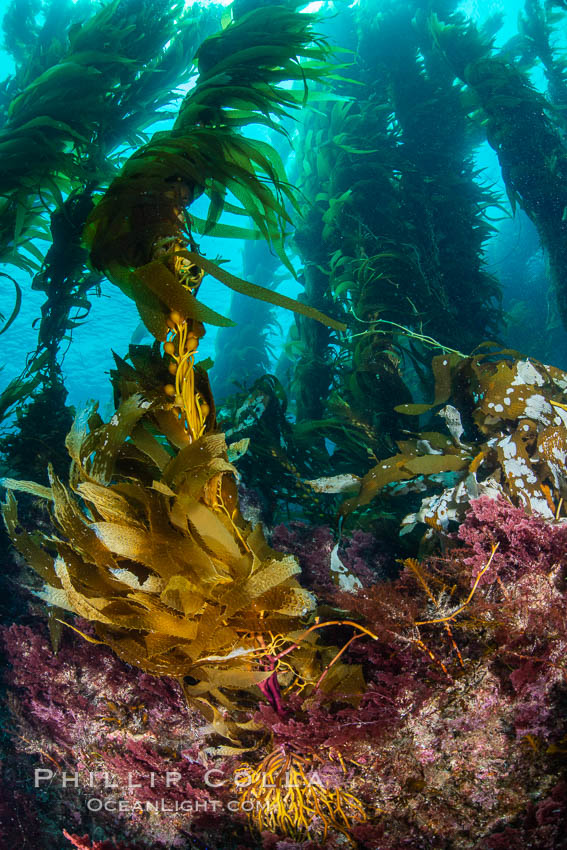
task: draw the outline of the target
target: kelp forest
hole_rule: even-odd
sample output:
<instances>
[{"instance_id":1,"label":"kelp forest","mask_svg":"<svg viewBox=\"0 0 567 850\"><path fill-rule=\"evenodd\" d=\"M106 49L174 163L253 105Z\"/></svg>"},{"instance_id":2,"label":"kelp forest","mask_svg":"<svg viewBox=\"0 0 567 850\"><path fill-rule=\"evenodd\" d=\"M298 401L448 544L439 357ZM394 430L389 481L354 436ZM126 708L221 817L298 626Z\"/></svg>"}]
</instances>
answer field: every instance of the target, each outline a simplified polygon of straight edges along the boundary
<instances>
[{"instance_id":1,"label":"kelp forest","mask_svg":"<svg viewBox=\"0 0 567 850\"><path fill-rule=\"evenodd\" d=\"M3 11L0 99L0 480L2 503L0 847L66 850L341 850L560 850L567 847L567 5L561 0L458 5L454 0L349 0L301 5L294 0L193 4L175 0L8 0Z\"/></svg>"}]
</instances>

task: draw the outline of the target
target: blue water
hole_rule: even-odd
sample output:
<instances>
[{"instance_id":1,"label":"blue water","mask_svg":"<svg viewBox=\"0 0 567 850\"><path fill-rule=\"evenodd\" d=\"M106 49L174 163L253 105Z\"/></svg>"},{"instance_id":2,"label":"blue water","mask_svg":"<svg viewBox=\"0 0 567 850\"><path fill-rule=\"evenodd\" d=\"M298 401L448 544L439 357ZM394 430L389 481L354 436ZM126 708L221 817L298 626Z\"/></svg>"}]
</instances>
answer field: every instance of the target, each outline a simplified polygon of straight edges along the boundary
<instances>
[{"instance_id":1,"label":"blue water","mask_svg":"<svg viewBox=\"0 0 567 850\"><path fill-rule=\"evenodd\" d=\"M99 400L104 409L111 399L108 373L113 364L111 348L123 356L135 333L137 341L150 341L148 334L144 337L135 307L119 290L107 281L103 281L99 298L91 291L92 310L83 324L72 332L72 340L63 346L63 373L71 405L80 406L90 397ZM512 223L496 156L486 142L477 149L477 161L485 180L492 185L500 195L505 210L490 211L504 234L489 241L487 247L488 269L496 274L501 280L505 309L521 312L517 307L518 299L546 299L544 262L541 252L534 255L529 272L520 282L517 275L507 275L507 263L532 226L520 212ZM39 317L44 294L32 290L30 276L14 267L0 265L0 270L11 274L21 285L24 295L21 313L13 325L0 339L1 352L0 391L14 378L21 374L29 352L34 350L37 340L37 330L34 326ZM501 45L516 31L518 11L523 7L519 0L503 2L483 2L468 0L460 7L472 20L481 21L492 14L501 13L505 21L497 35L496 44ZM242 244L234 240L202 239L200 243L202 251L212 259L219 256L229 261L227 268L240 275L242 266ZM209 277L201 289L201 299L220 313L227 314L230 309L230 292ZM276 330L270 341L277 354L282 348L292 316L279 309L276 314L282 331ZM13 286L8 280L0 279L0 314L9 315L13 304ZM214 359L216 329L209 327L200 348L201 357ZM510 333L518 338L507 339L508 344L527 347L527 353L537 356L539 351L530 348L531 340L523 337L521 328L514 329L513 324ZM14 72L13 62L5 50L0 50L0 80ZM279 290L295 298L302 290L289 275ZM7 0L0 0L0 18L4 15L8 4ZM323 7L322 3L312 3L309 10ZM242 343L235 328L235 346ZM198 215L201 209L198 203L194 210ZM47 246L38 244L39 250L46 250ZM333 13L333 6L329 3L328 10ZM295 265L299 269L299 262L296 256Z\"/></svg>"},{"instance_id":2,"label":"blue water","mask_svg":"<svg viewBox=\"0 0 567 850\"><path fill-rule=\"evenodd\" d=\"M103 279L99 298L92 289L88 296L92 305L89 315L81 325L72 331L72 340L62 345L64 382L69 394L68 403L81 408L90 398L99 401L103 412L108 413L113 405L108 371L114 366L112 350L123 357L131 341L151 343L151 337L143 328L135 306L117 287ZM24 295L22 309L16 321L0 338L0 392L25 369L27 355L37 346L37 326L45 293L31 290L31 276L13 266L0 263L0 271L9 274L21 285ZM201 252L211 259L222 257L233 274L241 275L243 243L237 240L201 237L198 241ZM201 288L200 297L209 306L223 315L230 315L231 292L209 276ZM278 325L271 341L275 351L280 351L292 320L290 312L276 308ZM0 277L0 315L9 316L14 305L14 287L10 281ZM214 358L216 328L209 326L199 348L199 359ZM14 73L13 59L4 49L0 49L0 81ZM281 291L296 298L302 288L289 274ZM200 217L206 215L206 204L202 199L193 205L192 212ZM172 121L162 121L147 129L148 134L168 128ZM8 6L7 0L0 0L0 20L4 15ZM250 132L251 137L265 138L261 129ZM242 224L226 213L222 221ZM37 246L44 253L49 249L49 244L38 242ZM238 328L234 328L235 346L239 344ZM180 85L178 91L182 93L189 87Z\"/></svg>"}]
</instances>

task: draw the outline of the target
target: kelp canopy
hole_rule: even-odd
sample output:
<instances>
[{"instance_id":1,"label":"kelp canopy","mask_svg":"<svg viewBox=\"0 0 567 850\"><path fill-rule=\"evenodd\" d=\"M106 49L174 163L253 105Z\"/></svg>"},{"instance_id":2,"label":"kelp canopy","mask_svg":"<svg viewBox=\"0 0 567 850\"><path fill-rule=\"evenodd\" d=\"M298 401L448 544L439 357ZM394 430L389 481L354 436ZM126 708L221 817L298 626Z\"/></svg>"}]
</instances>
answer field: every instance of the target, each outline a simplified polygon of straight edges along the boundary
<instances>
[{"instance_id":1,"label":"kelp canopy","mask_svg":"<svg viewBox=\"0 0 567 850\"><path fill-rule=\"evenodd\" d=\"M185 208L204 191L211 201L204 229L212 232L223 207L250 216L262 235L283 255L282 237L288 217L283 198L294 199L278 156L268 144L244 138L238 130L254 121L278 127L277 120L305 99L305 81L323 76L329 49L312 31L314 19L281 6L248 13L202 45L198 53L199 79L183 103L173 131L158 134L129 159L89 217L86 233L92 263L134 299L145 324L164 347L132 349L133 367L118 358L114 384L120 405L106 424L92 407L78 417L66 442L72 460L69 487L50 471L50 487L4 480L4 485L49 499L56 535L30 535L19 529L14 498L9 492L4 518L13 541L48 585L42 596L57 609L67 609L95 623L96 640L109 644L120 657L149 672L180 677L188 697L197 701L218 731L235 742L235 726L221 716L220 707L236 710L241 704L226 696L226 687L241 693L257 684L279 704L278 674L303 688L318 682L328 650L319 652L311 627L303 640L316 600L297 583L299 567L294 557L280 555L267 545L259 527L254 529L240 516L233 467L228 461L225 440L216 427L215 407L205 371L193 363L204 322L227 323L195 297L206 271L231 287L341 327L316 311L233 277L198 255ZM342 690L360 687L360 674L335 663L324 688L343 678ZM280 86L289 79L303 81L300 93ZM239 208L224 199L228 190L241 203Z\"/></svg>"},{"instance_id":2,"label":"kelp canopy","mask_svg":"<svg viewBox=\"0 0 567 850\"><path fill-rule=\"evenodd\" d=\"M286 226L292 224L284 201L297 205L295 194L288 182L278 152L268 143L248 139L239 131L251 124L262 124L284 133L280 120L305 100L304 80L322 78L327 72L328 47L312 30L314 17L277 6L248 12L219 35L205 41L197 54L199 76L195 86L184 100L172 130L158 134L130 158L88 220L86 235L92 263L133 298L148 329L158 339L165 340L167 308L178 310L184 317L223 326L231 322L194 301L194 285L184 286L184 277L192 275L195 263L233 289L341 327L345 327L294 301L237 279L184 249L195 247L191 224L213 235L260 236L268 240L285 264L290 265L282 245ZM199 222L184 215L183 210L205 192L210 201L206 222ZM252 220L256 230L222 227L217 222L223 210ZM282 81L302 80L301 91L282 87ZM233 201L226 200L230 191Z\"/></svg>"},{"instance_id":3,"label":"kelp canopy","mask_svg":"<svg viewBox=\"0 0 567 850\"><path fill-rule=\"evenodd\" d=\"M3 164L0 179L0 254L2 261L35 271L35 259L43 260L33 240L45 237L44 203L62 204L65 193L105 184L116 172L115 154L120 144L138 145L144 138L144 130L163 115L174 94L174 87L189 78L190 59L208 18L183 9L183 2L141 2L134 6L121 0L112 0L86 20L87 10L82 3L70 8L65 4L54 4L41 10L47 18L34 46L28 45L27 62L15 50L16 71L0 101L10 93L0 131L0 152ZM17 29L23 10L14 4L3 22L7 45L24 43L30 34Z\"/></svg>"}]
</instances>

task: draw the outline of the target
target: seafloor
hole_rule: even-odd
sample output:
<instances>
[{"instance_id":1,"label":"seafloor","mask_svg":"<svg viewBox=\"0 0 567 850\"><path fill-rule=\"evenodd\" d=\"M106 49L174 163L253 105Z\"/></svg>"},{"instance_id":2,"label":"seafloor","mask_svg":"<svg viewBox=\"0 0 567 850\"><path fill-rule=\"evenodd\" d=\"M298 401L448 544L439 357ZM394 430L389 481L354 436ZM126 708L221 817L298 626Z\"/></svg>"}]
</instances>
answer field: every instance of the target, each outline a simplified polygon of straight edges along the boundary
<instances>
[{"instance_id":1,"label":"seafloor","mask_svg":"<svg viewBox=\"0 0 567 850\"><path fill-rule=\"evenodd\" d=\"M531 516L501 499L481 498L475 501L444 556L406 564L398 579L387 578L392 566L377 537L358 530L344 537L338 551L342 562L364 587L353 593L337 590L328 577L336 542L330 529L297 522L273 529L273 545L300 558L303 584L315 592L322 605L351 613L377 637L354 640L342 660L363 667L366 683L363 694L321 693L290 693L277 711L258 694L257 706L249 712L266 732L265 740L250 753L217 754L202 715L187 706L176 680L146 675L119 661L108 648L91 644L69 629L56 656L52 651L42 606L19 590L21 564L11 559L9 588L15 623L1 629L8 665L5 674L2 847L63 847L62 831L79 848L273 848L277 850L356 846L362 848L478 848L483 850L566 847L566 785L563 775L567 731L564 668L567 645L565 553L567 526ZM300 755L322 805L321 815L309 820L310 802L305 786L283 792L279 802L269 797L270 788L258 788L254 806L305 807L311 835L285 836L269 828L251 831L236 770L244 764L255 766L271 751ZM325 809L324 798L336 788L355 796L357 805L346 799ZM495 543L499 544L491 564L471 593L471 580L485 568ZM335 629L336 644L347 642L349 628Z\"/></svg>"}]
</instances>

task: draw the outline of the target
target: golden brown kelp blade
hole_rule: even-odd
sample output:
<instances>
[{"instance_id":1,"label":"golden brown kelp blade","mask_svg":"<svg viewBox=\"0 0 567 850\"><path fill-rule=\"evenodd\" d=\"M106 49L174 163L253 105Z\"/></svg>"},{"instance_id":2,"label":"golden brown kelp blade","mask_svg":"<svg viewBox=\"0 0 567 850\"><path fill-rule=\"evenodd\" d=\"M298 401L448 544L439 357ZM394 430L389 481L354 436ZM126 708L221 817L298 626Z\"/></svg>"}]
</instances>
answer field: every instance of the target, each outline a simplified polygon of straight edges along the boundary
<instances>
[{"instance_id":1,"label":"golden brown kelp blade","mask_svg":"<svg viewBox=\"0 0 567 850\"><path fill-rule=\"evenodd\" d=\"M406 517L402 525L411 530L417 520L424 521L437 530L448 529L448 523L478 492L478 485L489 486L493 495L499 493L530 512L551 519L560 515L566 484L564 459L567 448L567 406L562 402L567 376L564 371L521 356L517 351L499 348L495 343L485 342L471 356L439 355L432 359L432 371L435 381L434 401L430 404L406 404L395 407L398 412L417 417L438 408L437 413L445 422L448 433L421 431L397 443L398 454L381 460L362 477L358 494L342 503L341 512L345 515L369 503L389 485L401 484L400 492L423 489L423 480L439 481L438 475L453 472L453 486L447 486L442 495L425 498L419 511Z\"/></svg>"},{"instance_id":2,"label":"golden brown kelp blade","mask_svg":"<svg viewBox=\"0 0 567 850\"><path fill-rule=\"evenodd\" d=\"M268 547L259 528L252 529L239 514L232 465L227 461L225 440L221 434L205 435L178 453L168 440L155 441L164 454L143 450L169 406L136 394L127 399L108 423L99 423L90 410L91 430L78 420L67 442L74 461L69 488L51 474L51 490L34 491L36 495L50 496L55 535L39 542L18 531L16 505L10 495L4 509L5 521L14 542L47 583L44 599L94 622L97 638L110 646L121 658L151 673L193 678L199 685L184 686L188 695L197 698L200 704L231 701L225 691L246 691L271 675L271 669L263 664L271 634L291 635L301 629L302 619L314 609L314 598L296 582L299 566L293 557L281 555ZM57 549L54 567L45 547ZM27 483L5 482L21 489L31 489ZM133 464L139 470L136 479L131 474Z\"/></svg>"}]
</instances>

